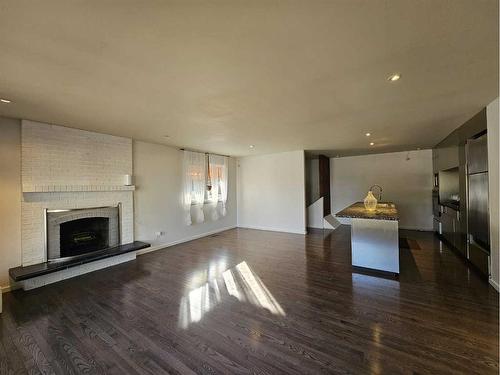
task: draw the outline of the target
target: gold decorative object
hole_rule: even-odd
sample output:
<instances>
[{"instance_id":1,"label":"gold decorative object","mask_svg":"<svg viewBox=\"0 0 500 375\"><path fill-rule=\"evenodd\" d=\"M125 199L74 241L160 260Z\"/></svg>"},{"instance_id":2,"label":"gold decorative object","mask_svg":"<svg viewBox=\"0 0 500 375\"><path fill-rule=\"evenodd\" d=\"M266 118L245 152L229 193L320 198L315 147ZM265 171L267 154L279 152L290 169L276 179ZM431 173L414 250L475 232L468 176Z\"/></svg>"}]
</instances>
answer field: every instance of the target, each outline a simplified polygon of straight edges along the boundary
<instances>
[{"instance_id":1,"label":"gold decorative object","mask_svg":"<svg viewBox=\"0 0 500 375\"><path fill-rule=\"evenodd\" d=\"M369 211L373 211L376 210L377 204L377 200L373 194L371 190L369 190L367 195L364 200L364 204L365 208Z\"/></svg>"}]
</instances>

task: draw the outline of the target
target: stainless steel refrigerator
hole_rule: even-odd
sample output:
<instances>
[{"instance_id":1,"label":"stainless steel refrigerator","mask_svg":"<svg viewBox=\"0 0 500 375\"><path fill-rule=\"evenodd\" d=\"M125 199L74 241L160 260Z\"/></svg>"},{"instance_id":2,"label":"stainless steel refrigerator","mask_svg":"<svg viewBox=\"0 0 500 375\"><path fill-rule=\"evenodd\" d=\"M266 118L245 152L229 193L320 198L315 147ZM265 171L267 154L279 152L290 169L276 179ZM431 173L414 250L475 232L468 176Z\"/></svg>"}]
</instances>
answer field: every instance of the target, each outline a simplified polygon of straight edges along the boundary
<instances>
[{"instance_id":1,"label":"stainless steel refrigerator","mask_svg":"<svg viewBox=\"0 0 500 375\"><path fill-rule=\"evenodd\" d=\"M467 140L466 148L467 162L467 192L468 200L467 204L468 236L468 258L480 268L485 268L485 274L490 265L488 260L490 249L489 226L488 184L488 165L487 134L483 133L477 137Z\"/></svg>"}]
</instances>

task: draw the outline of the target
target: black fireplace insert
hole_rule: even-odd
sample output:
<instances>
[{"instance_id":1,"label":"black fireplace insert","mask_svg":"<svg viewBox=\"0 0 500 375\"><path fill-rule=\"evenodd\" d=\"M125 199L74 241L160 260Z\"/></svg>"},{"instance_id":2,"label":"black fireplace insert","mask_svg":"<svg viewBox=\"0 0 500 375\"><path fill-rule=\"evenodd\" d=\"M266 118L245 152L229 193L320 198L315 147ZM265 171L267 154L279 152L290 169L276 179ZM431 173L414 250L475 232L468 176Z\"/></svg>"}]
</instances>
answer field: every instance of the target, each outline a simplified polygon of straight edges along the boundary
<instances>
[{"instance_id":1,"label":"black fireplace insert","mask_svg":"<svg viewBox=\"0 0 500 375\"><path fill-rule=\"evenodd\" d=\"M66 222L60 224L60 256L63 258L76 256L104 249L109 247L109 218L105 217L91 217L89 218L83 218Z\"/></svg>"}]
</instances>

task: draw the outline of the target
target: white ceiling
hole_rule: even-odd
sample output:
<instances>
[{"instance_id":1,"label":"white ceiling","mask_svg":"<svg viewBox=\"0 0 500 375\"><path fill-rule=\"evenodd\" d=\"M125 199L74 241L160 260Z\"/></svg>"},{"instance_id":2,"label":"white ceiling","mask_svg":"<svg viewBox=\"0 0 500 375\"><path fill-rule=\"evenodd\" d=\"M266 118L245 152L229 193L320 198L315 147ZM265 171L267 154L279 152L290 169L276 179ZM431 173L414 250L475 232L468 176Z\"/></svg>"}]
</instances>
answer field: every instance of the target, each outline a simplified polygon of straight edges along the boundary
<instances>
[{"instance_id":1,"label":"white ceiling","mask_svg":"<svg viewBox=\"0 0 500 375\"><path fill-rule=\"evenodd\" d=\"M357 154L431 147L498 96L498 2L494 0L452 0L210 1L61 1L0 0L0 97L11 99L13 104L0 104L1 115L35 120L177 146L234 155L277 152L297 149L326 150L335 155ZM393 72L402 72L401 80L392 84L385 79ZM368 131L374 135L369 139L363 134Z\"/></svg>"}]
</instances>

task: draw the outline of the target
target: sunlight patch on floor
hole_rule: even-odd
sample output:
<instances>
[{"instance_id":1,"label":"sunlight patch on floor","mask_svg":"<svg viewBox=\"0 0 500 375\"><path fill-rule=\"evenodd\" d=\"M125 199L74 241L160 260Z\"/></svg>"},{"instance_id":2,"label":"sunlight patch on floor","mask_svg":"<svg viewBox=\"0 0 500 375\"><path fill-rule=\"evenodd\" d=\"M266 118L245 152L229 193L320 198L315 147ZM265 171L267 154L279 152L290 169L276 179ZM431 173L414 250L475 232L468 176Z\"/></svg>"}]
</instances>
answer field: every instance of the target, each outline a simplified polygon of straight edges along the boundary
<instances>
[{"instance_id":1,"label":"sunlight patch on floor","mask_svg":"<svg viewBox=\"0 0 500 375\"><path fill-rule=\"evenodd\" d=\"M200 274L193 276L192 284L204 278L209 279L202 285L194 288L190 290L181 298L179 310L179 327L185 329L194 323L200 322L207 313L225 300L233 297L243 303L249 303L253 305L267 310L274 315L284 316L286 315L283 309L259 277L244 260L236 266L222 272L222 279L220 276L221 267L217 267L219 272L214 272L200 271Z\"/></svg>"}]
</instances>

